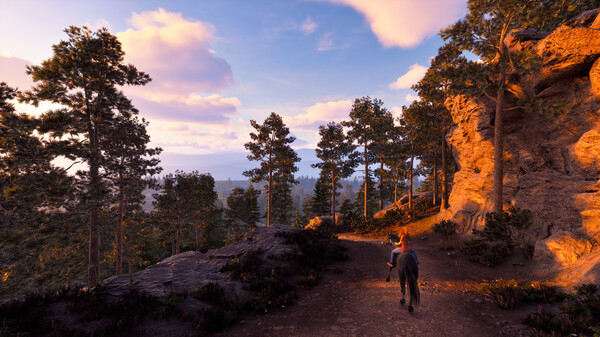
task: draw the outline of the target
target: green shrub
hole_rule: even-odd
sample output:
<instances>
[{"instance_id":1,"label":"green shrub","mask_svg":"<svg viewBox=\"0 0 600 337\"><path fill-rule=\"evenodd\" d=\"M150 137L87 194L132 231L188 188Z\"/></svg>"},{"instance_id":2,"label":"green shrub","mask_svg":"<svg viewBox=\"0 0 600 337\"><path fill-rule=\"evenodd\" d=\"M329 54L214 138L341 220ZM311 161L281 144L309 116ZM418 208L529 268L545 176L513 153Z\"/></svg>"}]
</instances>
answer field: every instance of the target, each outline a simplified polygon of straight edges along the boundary
<instances>
[{"instance_id":1,"label":"green shrub","mask_svg":"<svg viewBox=\"0 0 600 337\"><path fill-rule=\"evenodd\" d=\"M568 301L563 304L560 309L560 315L557 315L550 311L546 311L539 307L537 312L529 315L522 322L534 328L531 336L553 336L592 335L596 336L600 330L600 297L597 293L597 286L593 284L585 284L575 288L577 294L568 297Z\"/></svg>"},{"instance_id":2,"label":"green shrub","mask_svg":"<svg viewBox=\"0 0 600 337\"><path fill-rule=\"evenodd\" d=\"M506 257L510 256L512 252L511 248L503 243L499 243L491 244L483 240L472 239L464 242L460 249L461 253L469 256L469 261L483 265L487 267L492 267L500 264L504 261Z\"/></svg>"},{"instance_id":3,"label":"green shrub","mask_svg":"<svg viewBox=\"0 0 600 337\"><path fill-rule=\"evenodd\" d=\"M453 235L457 233L458 225L457 223L450 220L443 220L438 223L436 223L433 227L433 231L437 233L439 233L446 236L450 236Z\"/></svg>"},{"instance_id":4,"label":"green shrub","mask_svg":"<svg viewBox=\"0 0 600 337\"><path fill-rule=\"evenodd\" d=\"M512 280L504 280L500 279L488 284L481 285L481 289L491 294L496 304L503 309L513 309L519 307L524 303L553 303L564 299L564 295L557 292L556 289L543 282L527 282Z\"/></svg>"}]
</instances>

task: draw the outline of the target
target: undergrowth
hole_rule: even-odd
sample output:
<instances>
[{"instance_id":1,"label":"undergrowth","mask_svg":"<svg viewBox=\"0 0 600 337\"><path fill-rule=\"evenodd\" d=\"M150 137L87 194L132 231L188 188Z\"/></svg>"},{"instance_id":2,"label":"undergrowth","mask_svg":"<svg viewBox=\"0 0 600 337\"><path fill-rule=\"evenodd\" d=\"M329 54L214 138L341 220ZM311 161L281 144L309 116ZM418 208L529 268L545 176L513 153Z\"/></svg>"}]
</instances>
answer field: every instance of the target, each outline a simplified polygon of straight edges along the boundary
<instances>
[{"instance_id":1,"label":"undergrowth","mask_svg":"<svg viewBox=\"0 0 600 337\"><path fill-rule=\"evenodd\" d=\"M593 284L586 284L575 288L576 292L574 295L567 295L566 300L559 310L559 313L555 313L549 310L545 310L540 306L536 312L528 315L523 321L523 323L533 328L531 332L530 336L600 336L600 295L597 291L597 286Z\"/></svg>"},{"instance_id":2,"label":"undergrowth","mask_svg":"<svg viewBox=\"0 0 600 337\"><path fill-rule=\"evenodd\" d=\"M249 252L225 265L220 272L229 272L232 277L243 282L243 288L255 294L250 300L242 301L238 297L232 298L218 283L207 283L189 292L179 293L173 291L166 297L156 297L141 292L132 285L124 294L116 299L109 295L105 287L99 286L90 290L66 287L43 295L32 293L21 299L10 301L0 306L0 336L50 335L55 336L101 336L126 335L143 320L151 319L160 320L176 319L181 322L190 321L194 316L199 318L194 326L201 335L225 329L239 320L245 312L265 312L271 308L291 305L296 297L295 289L297 285L304 287L312 287L316 285L325 266L333 261L348 259L337 238L328 233L309 230L283 232L278 235L285 238L287 244L293 246L292 250L283 256L266 256L263 250ZM56 319L50 320L45 318L52 310L51 306L59 302L64 302L65 313L70 313L73 318L62 321ZM180 305L189 295L206 304L194 313L184 311ZM289 268L277 266L277 262L292 262L293 267L301 273L296 284L291 283L293 271Z\"/></svg>"},{"instance_id":3,"label":"undergrowth","mask_svg":"<svg viewBox=\"0 0 600 337\"><path fill-rule=\"evenodd\" d=\"M531 225L530 216L530 211L511 206L508 211L501 214L493 212L487 213L485 217L485 227L481 230L473 229L473 234L478 235L478 238L468 240L464 242L460 249L461 253L468 255L470 261L481 264L488 267L492 267L502 263L507 257L512 255L515 251L519 251L524 259L530 259L533 255L533 247L527 243L525 237L527 228Z\"/></svg>"}]
</instances>

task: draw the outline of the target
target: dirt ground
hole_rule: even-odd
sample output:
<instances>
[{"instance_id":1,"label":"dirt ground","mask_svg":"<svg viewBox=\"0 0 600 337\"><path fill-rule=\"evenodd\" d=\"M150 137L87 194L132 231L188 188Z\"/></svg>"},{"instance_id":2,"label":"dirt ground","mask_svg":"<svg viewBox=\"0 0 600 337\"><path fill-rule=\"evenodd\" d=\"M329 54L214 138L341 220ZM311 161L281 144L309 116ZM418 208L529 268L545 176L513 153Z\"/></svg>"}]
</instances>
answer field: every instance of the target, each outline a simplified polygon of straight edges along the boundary
<instances>
[{"instance_id":1,"label":"dirt ground","mask_svg":"<svg viewBox=\"0 0 600 337\"><path fill-rule=\"evenodd\" d=\"M537 306L528 306L509 311L498 308L487 295L477 290L480 283L500 278L509 279L532 280L533 276L528 271L532 266L526 261L509 260L497 268L488 268L471 263L456 250L443 250L439 247L458 246L458 241L449 242L437 234L425 231L414 236L411 245L417 252L420 264L419 279L421 294L421 303L416 305L414 313L409 313L406 304L400 304L400 289L397 273L393 273L391 283L385 280L388 270L386 264L391 248L380 244L384 233L365 236L346 234L339 235L350 259L330 266L314 289L299 289L298 298L292 306L271 311L265 314L248 315L238 324L215 336L445 336L528 336L531 329L520 323L527 314L536 310ZM411 232L424 231L414 227Z\"/></svg>"}]
</instances>

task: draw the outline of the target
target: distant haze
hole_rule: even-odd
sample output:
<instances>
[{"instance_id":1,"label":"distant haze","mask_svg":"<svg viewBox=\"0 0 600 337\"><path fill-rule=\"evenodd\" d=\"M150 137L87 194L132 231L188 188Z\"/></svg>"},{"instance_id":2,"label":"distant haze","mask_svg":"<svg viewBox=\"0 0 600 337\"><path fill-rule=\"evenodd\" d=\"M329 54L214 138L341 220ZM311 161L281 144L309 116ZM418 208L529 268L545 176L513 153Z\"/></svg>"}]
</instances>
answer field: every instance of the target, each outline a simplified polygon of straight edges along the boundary
<instances>
[{"instance_id":1,"label":"distant haze","mask_svg":"<svg viewBox=\"0 0 600 337\"><path fill-rule=\"evenodd\" d=\"M255 161L250 161L246 158L249 152L225 152L206 154L186 154L164 153L160 155L161 162L160 166L164 169L161 175L175 172L177 170L188 172L197 170L201 173L210 173L215 180L246 180L242 173L247 170L258 167L259 162ZM299 169L295 176L319 177L319 169L314 169L310 165L319 161L315 153L315 149L298 149L297 152L301 160L297 165Z\"/></svg>"}]
</instances>

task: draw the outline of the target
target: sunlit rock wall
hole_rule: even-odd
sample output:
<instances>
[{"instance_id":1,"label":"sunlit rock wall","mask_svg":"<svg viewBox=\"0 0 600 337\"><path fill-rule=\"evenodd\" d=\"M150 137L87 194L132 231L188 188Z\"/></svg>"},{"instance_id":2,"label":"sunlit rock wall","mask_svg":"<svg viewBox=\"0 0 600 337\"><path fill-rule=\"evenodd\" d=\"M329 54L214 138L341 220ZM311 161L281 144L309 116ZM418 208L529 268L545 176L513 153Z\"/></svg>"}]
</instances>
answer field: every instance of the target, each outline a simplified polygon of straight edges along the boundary
<instances>
[{"instance_id":1,"label":"sunlit rock wall","mask_svg":"<svg viewBox=\"0 0 600 337\"><path fill-rule=\"evenodd\" d=\"M551 241L567 242L559 237L562 231L570 232L580 246L582 240L589 243L590 250L585 250L585 255L594 256L600 237L600 105L597 99L600 85L595 74L600 57L600 36L598 10L587 12L548 35L520 34L514 32L509 36L511 49L533 48L542 57L540 71L524 77L522 84L539 104L538 108L521 108L514 97L508 95L505 103L504 136L504 204L531 210L533 223L528 238L531 244L536 244L536 257L541 260L568 265L575 261L559 257ZM447 100L446 104L452 115L455 125L447 137L459 167L450 198L449 214L459 223L464 234L470 233L470 229L483 227L485 213L492 210L494 113L495 102L485 97L473 99L457 96ZM583 46L580 40L584 37L597 41ZM570 44L569 36L577 40ZM549 244L540 244L543 239Z\"/></svg>"}]
</instances>

